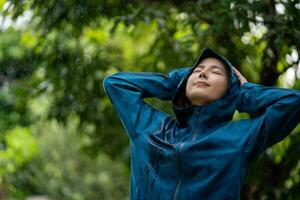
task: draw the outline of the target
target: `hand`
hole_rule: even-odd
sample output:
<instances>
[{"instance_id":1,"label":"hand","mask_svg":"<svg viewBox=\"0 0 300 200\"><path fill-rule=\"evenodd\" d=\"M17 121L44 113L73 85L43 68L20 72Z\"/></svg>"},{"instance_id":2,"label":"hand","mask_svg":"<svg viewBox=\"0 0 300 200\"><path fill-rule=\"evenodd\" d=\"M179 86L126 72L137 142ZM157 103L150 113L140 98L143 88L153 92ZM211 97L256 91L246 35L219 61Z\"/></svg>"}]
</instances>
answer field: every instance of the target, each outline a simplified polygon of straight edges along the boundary
<instances>
[{"instance_id":1,"label":"hand","mask_svg":"<svg viewBox=\"0 0 300 200\"><path fill-rule=\"evenodd\" d=\"M248 82L244 76L234 67L232 67L240 82L241 87L245 82Z\"/></svg>"}]
</instances>

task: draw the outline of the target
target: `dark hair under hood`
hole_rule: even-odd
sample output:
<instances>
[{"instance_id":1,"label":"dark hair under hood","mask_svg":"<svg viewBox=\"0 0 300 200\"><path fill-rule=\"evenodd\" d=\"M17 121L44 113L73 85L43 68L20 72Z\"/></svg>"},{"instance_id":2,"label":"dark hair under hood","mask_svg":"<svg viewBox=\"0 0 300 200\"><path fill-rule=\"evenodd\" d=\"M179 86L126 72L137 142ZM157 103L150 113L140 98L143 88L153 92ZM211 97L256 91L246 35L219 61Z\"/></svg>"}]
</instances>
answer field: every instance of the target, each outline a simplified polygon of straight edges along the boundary
<instances>
[{"instance_id":1,"label":"dark hair under hood","mask_svg":"<svg viewBox=\"0 0 300 200\"><path fill-rule=\"evenodd\" d=\"M174 112L178 121L180 125L185 126L190 123L191 116L196 113L199 114L199 118L198 123L207 128L214 126L221 123L226 123L232 120L234 113L236 109L236 103L237 97L239 93L240 87L240 83L237 77L232 68L232 64L223 57L211 49L207 48L202 51L196 63L190 69L180 82L172 99L173 107ZM214 101L204 105L195 105L190 103L186 96L185 90L188 78L192 73L195 67L203 60L210 57L215 58L222 62L225 66L227 71L228 76L228 86L226 91L224 95L218 99Z\"/></svg>"}]
</instances>

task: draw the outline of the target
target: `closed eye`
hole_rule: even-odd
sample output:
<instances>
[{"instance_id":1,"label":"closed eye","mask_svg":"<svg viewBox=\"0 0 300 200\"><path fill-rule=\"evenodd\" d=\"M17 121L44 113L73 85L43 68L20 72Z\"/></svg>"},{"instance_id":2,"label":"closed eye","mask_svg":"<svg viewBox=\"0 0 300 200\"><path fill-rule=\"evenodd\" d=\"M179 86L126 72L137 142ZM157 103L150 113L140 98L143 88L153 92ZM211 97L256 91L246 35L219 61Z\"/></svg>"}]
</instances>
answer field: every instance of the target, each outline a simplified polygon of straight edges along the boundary
<instances>
[{"instance_id":1,"label":"closed eye","mask_svg":"<svg viewBox=\"0 0 300 200\"><path fill-rule=\"evenodd\" d=\"M220 72L218 71L212 71L212 73L220 75L224 75ZM201 72L201 69L197 69L192 72L194 73Z\"/></svg>"},{"instance_id":2,"label":"closed eye","mask_svg":"<svg viewBox=\"0 0 300 200\"><path fill-rule=\"evenodd\" d=\"M194 70L193 73L197 72L201 72L201 70L199 68L198 70Z\"/></svg>"}]
</instances>

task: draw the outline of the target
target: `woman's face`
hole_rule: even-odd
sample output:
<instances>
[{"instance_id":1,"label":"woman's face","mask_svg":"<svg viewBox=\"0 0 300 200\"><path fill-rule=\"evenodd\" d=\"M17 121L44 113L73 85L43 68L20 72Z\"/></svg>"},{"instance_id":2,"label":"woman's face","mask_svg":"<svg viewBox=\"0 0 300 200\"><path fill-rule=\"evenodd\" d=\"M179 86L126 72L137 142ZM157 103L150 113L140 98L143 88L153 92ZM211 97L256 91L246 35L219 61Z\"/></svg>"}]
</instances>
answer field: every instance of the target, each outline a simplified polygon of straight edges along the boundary
<instances>
[{"instance_id":1,"label":"woman's face","mask_svg":"<svg viewBox=\"0 0 300 200\"><path fill-rule=\"evenodd\" d=\"M190 100L192 104L198 105L202 105L207 104L220 98L225 94L227 88L228 82L227 74L225 66L222 62L215 58L206 58L200 62L188 79L186 86L186 97Z\"/></svg>"}]
</instances>

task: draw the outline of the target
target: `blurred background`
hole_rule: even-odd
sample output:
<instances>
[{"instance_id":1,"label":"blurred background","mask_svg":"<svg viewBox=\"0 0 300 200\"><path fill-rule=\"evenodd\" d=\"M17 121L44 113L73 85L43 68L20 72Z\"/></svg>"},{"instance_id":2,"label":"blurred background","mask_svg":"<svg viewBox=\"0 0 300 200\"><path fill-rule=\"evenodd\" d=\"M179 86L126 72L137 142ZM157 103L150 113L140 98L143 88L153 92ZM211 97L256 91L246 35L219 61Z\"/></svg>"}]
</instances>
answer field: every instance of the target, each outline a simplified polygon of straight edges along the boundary
<instances>
[{"instance_id":1,"label":"blurred background","mask_svg":"<svg viewBox=\"0 0 300 200\"><path fill-rule=\"evenodd\" d=\"M95 199L112 200L129 199L129 175L130 165L129 142L121 123L102 87L102 81L105 76L120 71L149 71L167 73L174 68L192 66L203 48L210 47L223 55L233 63L249 81L269 86L275 86L283 88L300 89L300 64L299 60L300 38L300 0L232 0L213 1L205 0L194 1L112 0L0 0L0 199L65 199L70 200ZM298 125L288 137L265 152L251 167L241 196L243 200L300 200L300 126ZM170 103L151 98L144 101L173 115ZM242 114L235 113L234 120L250 117L246 113Z\"/></svg>"}]
</instances>

